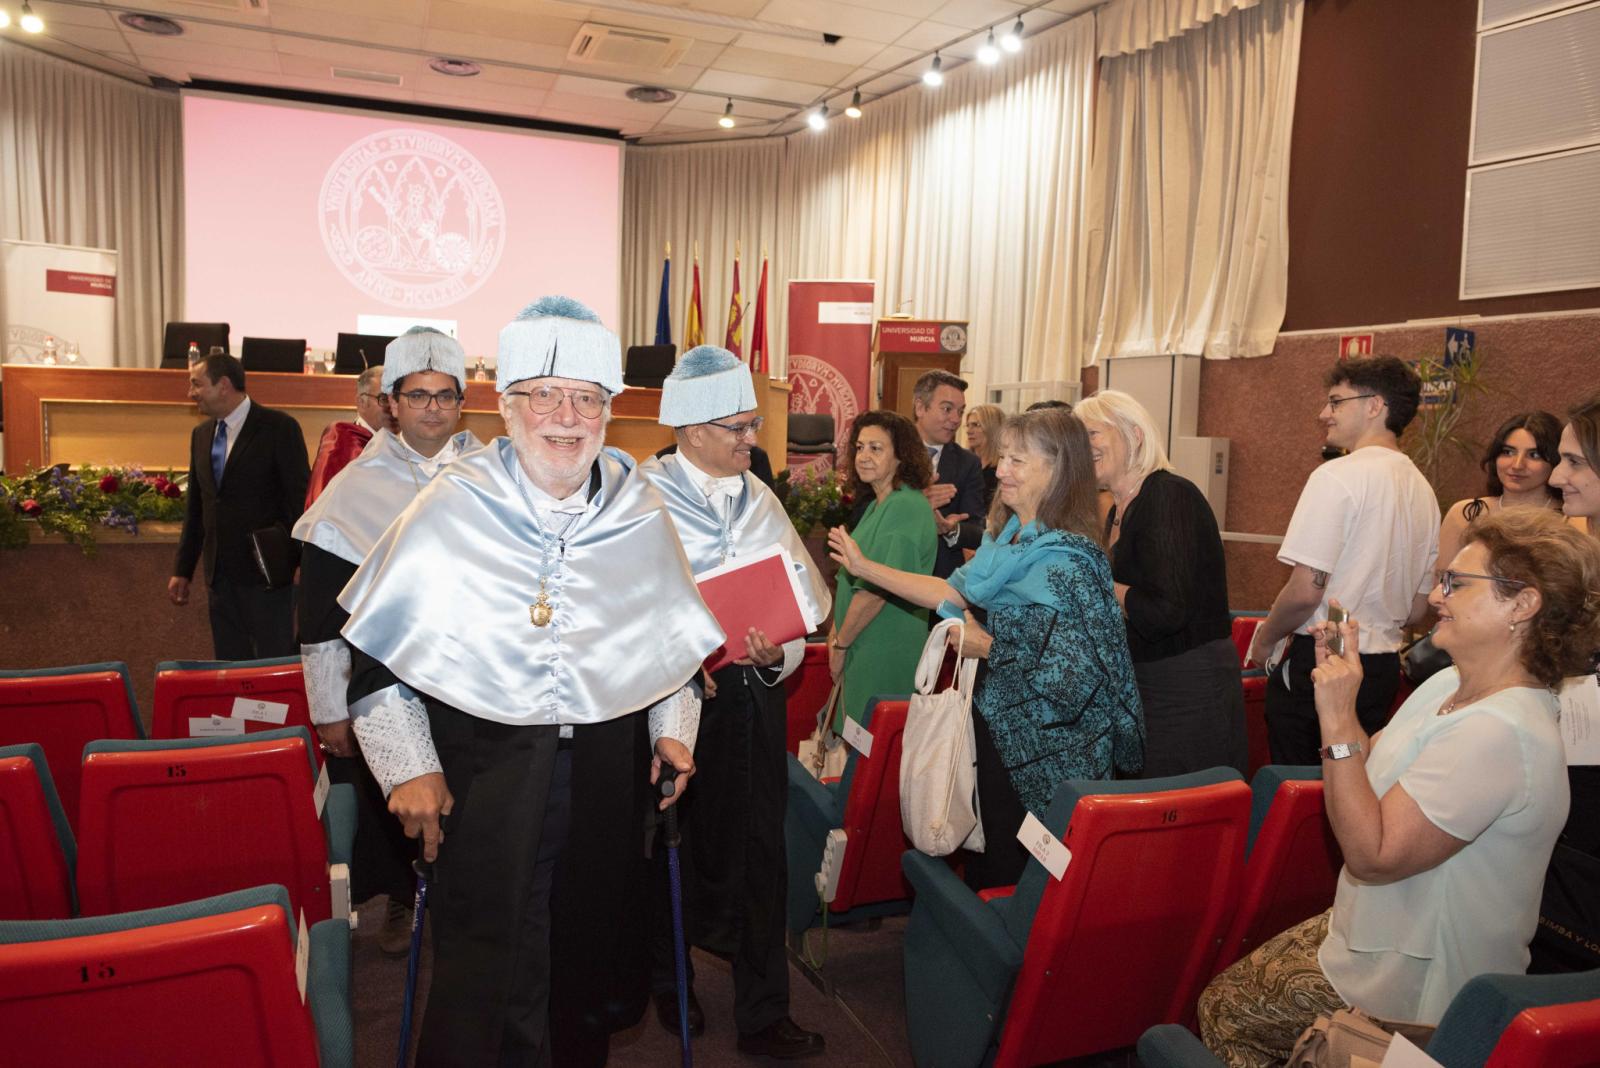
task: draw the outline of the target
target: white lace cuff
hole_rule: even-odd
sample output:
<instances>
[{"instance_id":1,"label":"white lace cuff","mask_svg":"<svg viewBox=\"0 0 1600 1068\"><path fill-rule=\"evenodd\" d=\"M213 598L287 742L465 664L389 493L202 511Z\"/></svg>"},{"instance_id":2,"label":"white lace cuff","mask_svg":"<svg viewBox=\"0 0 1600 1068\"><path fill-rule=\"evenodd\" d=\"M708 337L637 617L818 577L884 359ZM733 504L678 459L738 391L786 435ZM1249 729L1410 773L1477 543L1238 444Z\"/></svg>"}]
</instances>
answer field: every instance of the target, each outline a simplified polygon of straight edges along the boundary
<instances>
[{"instance_id":1,"label":"white lace cuff","mask_svg":"<svg viewBox=\"0 0 1600 1068\"><path fill-rule=\"evenodd\" d=\"M443 771L432 740L427 712L422 699L404 686L394 685L362 698L350 707L353 728L370 769L387 797L396 786L422 775Z\"/></svg>"},{"instance_id":2,"label":"white lace cuff","mask_svg":"<svg viewBox=\"0 0 1600 1068\"><path fill-rule=\"evenodd\" d=\"M701 703L698 690L687 685L649 708L649 726L652 749L661 737L670 737L682 742L692 753L697 739L701 710Z\"/></svg>"},{"instance_id":3,"label":"white lace cuff","mask_svg":"<svg viewBox=\"0 0 1600 1068\"><path fill-rule=\"evenodd\" d=\"M769 680L768 674L773 668L758 669L758 676L764 684L771 688L780 684L800 667L804 658L806 642L803 637L782 643L783 658L780 664L773 666L778 669L776 677Z\"/></svg>"},{"instance_id":4,"label":"white lace cuff","mask_svg":"<svg viewBox=\"0 0 1600 1068\"><path fill-rule=\"evenodd\" d=\"M351 655L348 645L341 637L320 643L300 646L310 719L313 725L329 724L349 719L346 696L351 673Z\"/></svg>"}]
</instances>

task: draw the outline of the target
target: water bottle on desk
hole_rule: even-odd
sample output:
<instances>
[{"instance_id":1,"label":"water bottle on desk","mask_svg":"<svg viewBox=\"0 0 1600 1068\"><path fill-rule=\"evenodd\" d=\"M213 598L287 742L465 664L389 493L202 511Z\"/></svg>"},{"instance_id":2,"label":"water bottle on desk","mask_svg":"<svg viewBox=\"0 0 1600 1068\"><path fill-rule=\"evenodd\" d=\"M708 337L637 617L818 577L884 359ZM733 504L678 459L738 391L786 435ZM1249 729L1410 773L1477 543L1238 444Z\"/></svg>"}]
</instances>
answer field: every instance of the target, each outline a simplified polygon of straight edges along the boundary
<instances>
[{"instance_id":1,"label":"water bottle on desk","mask_svg":"<svg viewBox=\"0 0 1600 1068\"><path fill-rule=\"evenodd\" d=\"M43 350L40 359L40 363L46 365L55 365L57 362L57 344L56 340L53 336L47 335L44 340L43 345Z\"/></svg>"},{"instance_id":2,"label":"water bottle on desk","mask_svg":"<svg viewBox=\"0 0 1600 1068\"><path fill-rule=\"evenodd\" d=\"M190 341L187 352L187 362L191 367L201 361L202 357L197 341Z\"/></svg>"},{"instance_id":3,"label":"water bottle on desk","mask_svg":"<svg viewBox=\"0 0 1600 1068\"><path fill-rule=\"evenodd\" d=\"M310 346L306 346L304 353L303 373L307 375L315 375L315 355L313 350Z\"/></svg>"}]
</instances>

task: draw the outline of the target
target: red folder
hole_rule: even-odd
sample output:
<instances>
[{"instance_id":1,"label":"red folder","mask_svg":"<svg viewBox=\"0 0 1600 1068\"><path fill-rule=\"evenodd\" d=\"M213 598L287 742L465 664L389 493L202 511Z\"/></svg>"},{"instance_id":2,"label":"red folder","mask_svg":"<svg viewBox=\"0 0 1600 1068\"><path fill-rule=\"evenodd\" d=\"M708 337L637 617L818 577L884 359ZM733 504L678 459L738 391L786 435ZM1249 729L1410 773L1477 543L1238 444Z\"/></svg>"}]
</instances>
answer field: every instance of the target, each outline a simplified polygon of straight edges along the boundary
<instances>
[{"instance_id":1,"label":"red folder","mask_svg":"<svg viewBox=\"0 0 1600 1068\"><path fill-rule=\"evenodd\" d=\"M713 672L747 655L745 636L752 626L763 632L774 645L809 635L817 621L811 619L791 556L782 546L775 545L760 553L739 558L695 576L700 594L728 638L724 645L706 658L705 667Z\"/></svg>"}]
</instances>

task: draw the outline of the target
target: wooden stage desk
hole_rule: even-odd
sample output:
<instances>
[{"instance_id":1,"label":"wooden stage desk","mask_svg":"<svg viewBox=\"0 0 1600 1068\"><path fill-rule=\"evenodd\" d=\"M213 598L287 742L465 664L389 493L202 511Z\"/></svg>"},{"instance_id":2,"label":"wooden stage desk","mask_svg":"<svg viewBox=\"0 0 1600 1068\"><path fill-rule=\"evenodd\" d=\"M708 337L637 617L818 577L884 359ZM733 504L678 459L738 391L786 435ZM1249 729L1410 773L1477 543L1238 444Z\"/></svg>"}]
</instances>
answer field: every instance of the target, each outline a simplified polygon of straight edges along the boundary
<instances>
[{"instance_id":1,"label":"wooden stage desk","mask_svg":"<svg viewBox=\"0 0 1600 1068\"><path fill-rule=\"evenodd\" d=\"M7 364L0 371L4 384L4 470L14 473L63 462L78 466L141 466L149 470L187 469L190 430L203 419L187 396L188 371L171 370ZM254 373L247 374L248 392L253 401L288 412L299 421L312 458L324 428L334 421L354 419L355 376ZM606 441L641 459L672 441L671 431L657 423L661 391L630 387L614 398ZM756 375L758 407L766 420L758 443L781 465L785 457L789 385ZM461 425L485 441L505 433L492 382L468 382Z\"/></svg>"}]
</instances>

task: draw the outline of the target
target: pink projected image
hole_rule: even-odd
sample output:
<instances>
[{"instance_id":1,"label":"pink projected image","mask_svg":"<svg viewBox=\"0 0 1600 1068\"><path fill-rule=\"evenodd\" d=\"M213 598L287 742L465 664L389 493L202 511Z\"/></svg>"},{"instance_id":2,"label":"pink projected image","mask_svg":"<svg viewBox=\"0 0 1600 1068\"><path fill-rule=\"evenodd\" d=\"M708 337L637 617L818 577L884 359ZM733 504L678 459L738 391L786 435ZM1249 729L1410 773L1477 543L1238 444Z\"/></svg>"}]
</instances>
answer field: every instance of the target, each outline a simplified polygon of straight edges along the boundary
<instances>
[{"instance_id":1,"label":"pink projected image","mask_svg":"<svg viewBox=\"0 0 1600 1068\"><path fill-rule=\"evenodd\" d=\"M620 144L432 121L194 94L185 96L186 318L230 322L235 352L243 336L302 337L315 349L331 349L339 332L358 332L359 315L455 321L469 356L493 356L497 331L528 299L559 292L586 302L611 324L618 310Z\"/></svg>"}]
</instances>

